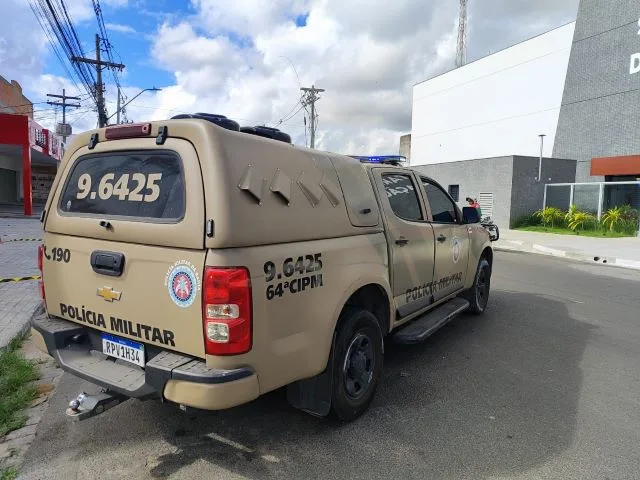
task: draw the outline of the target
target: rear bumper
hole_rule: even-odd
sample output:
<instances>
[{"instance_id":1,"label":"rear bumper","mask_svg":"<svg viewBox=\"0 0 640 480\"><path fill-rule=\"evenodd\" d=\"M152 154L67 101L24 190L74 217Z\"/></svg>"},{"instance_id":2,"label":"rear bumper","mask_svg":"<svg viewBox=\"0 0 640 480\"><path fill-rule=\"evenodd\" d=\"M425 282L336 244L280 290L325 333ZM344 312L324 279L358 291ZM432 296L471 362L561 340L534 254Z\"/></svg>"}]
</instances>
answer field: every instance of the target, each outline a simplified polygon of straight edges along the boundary
<instances>
[{"instance_id":1,"label":"rear bumper","mask_svg":"<svg viewBox=\"0 0 640 480\"><path fill-rule=\"evenodd\" d=\"M247 367L229 370L213 369L208 368L204 361L168 351L160 351L147 361L144 368L113 359L103 354L97 346L100 337L98 332L66 320L51 318L43 314L33 319L32 328L35 343L44 351L56 359L63 370L106 389L128 396L142 399L157 398L196 408L211 410L228 408L248 402L258 397L259 393L258 378L254 371Z\"/></svg>"}]
</instances>

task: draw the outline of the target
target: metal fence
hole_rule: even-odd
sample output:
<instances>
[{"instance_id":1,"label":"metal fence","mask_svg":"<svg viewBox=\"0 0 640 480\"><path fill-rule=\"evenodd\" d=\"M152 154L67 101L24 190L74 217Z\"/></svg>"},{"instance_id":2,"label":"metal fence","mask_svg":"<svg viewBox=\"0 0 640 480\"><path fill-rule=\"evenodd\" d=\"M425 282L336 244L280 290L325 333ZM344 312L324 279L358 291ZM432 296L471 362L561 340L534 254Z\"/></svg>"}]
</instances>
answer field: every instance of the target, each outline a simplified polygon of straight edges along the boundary
<instances>
[{"instance_id":1,"label":"metal fence","mask_svg":"<svg viewBox=\"0 0 640 480\"><path fill-rule=\"evenodd\" d=\"M628 205L635 209L640 210L640 181L633 182L603 182L581 183L558 183L545 185L543 207L556 207L564 211L568 210L574 204L579 210L593 214L600 220L604 212L615 207Z\"/></svg>"}]
</instances>

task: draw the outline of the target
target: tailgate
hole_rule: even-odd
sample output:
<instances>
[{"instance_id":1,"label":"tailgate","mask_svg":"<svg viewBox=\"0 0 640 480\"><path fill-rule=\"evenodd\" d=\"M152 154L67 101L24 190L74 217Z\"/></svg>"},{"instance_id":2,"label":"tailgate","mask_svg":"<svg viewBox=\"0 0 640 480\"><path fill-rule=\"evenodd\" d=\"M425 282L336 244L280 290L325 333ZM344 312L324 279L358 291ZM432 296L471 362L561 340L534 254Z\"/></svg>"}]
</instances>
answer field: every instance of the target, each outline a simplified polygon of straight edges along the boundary
<instances>
[{"instance_id":1,"label":"tailgate","mask_svg":"<svg viewBox=\"0 0 640 480\"><path fill-rule=\"evenodd\" d=\"M204 207L202 178L196 152L188 141L170 138L159 148L153 140L147 138L99 143L91 152L85 147L76 152L65 166L46 213L44 240L43 278L48 313L107 333L112 346L123 338L204 358L204 346L201 307L201 282L205 259L204 240Z\"/></svg>"}]
</instances>

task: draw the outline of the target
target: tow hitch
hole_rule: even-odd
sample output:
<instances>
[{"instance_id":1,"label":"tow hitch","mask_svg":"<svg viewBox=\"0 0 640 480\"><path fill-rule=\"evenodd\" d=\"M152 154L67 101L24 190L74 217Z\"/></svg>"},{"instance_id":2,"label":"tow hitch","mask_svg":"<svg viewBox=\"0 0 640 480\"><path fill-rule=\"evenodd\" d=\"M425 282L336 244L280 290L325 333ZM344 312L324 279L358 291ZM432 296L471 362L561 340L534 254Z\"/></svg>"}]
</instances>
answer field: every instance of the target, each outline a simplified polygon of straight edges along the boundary
<instances>
[{"instance_id":1,"label":"tow hitch","mask_svg":"<svg viewBox=\"0 0 640 480\"><path fill-rule=\"evenodd\" d=\"M77 421L84 420L100 414L128 399L129 397L103 389L100 393L94 395L90 395L84 392L80 393L77 397L70 401L69 406L66 410L66 415Z\"/></svg>"}]
</instances>

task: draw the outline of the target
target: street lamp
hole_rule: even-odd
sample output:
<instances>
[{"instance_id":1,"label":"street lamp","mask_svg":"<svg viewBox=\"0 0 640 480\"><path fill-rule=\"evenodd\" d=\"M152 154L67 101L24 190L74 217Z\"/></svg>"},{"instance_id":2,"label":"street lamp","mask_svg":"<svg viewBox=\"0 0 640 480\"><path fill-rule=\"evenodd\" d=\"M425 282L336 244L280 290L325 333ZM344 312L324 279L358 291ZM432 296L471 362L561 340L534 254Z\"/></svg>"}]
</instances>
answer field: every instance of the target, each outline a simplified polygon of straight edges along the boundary
<instances>
[{"instance_id":1,"label":"street lamp","mask_svg":"<svg viewBox=\"0 0 640 480\"><path fill-rule=\"evenodd\" d=\"M120 113L126 106L143 93L147 91L161 91L161 88L152 87L152 88L143 89L137 94L127 102L123 105L120 105L121 96L120 94L120 90L118 90L117 108L116 112L107 118L107 121L111 119L115 115L117 115L117 121L116 119L117 124L120 124Z\"/></svg>"},{"instance_id":2,"label":"street lamp","mask_svg":"<svg viewBox=\"0 0 640 480\"><path fill-rule=\"evenodd\" d=\"M540 152L538 170L538 175L536 179L536 183L541 181L541 172L543 153L544 137L547 135L543 134L539 134L540 140Z\"/></svg>"}]
</instances>

